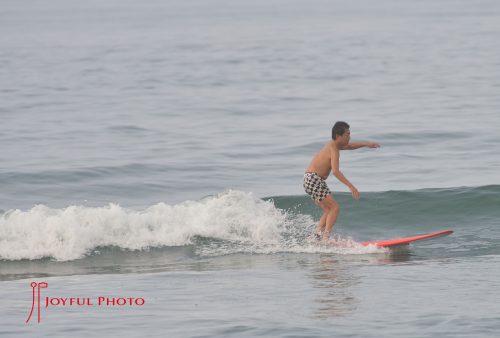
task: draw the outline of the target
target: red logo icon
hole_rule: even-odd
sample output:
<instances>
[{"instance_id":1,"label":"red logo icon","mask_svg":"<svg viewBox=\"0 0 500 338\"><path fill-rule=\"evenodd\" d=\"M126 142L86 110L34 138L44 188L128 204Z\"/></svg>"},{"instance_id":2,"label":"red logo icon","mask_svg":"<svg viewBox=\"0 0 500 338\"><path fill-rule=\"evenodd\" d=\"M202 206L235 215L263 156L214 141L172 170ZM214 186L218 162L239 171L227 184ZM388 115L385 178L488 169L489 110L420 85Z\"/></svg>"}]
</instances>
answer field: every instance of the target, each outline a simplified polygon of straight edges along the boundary
<instances>
[{"instance_id":1,"label":"red logo icon","mask_svg":"<svg viewBox=\"0 0 500 338\"><path fill-rule=\"evenodd\" d=\"M27 319L26 322L27 323L29 322L33 313L35 306L35 301L37 301L37 315L38 323L40 323L41 318L40 299L41 295L41 291L39 291L43 288L47 288L49 283L45 282L36 283L38 282L33 282L29 285L31 285L32 291L32 303L31 310ZM37 294L35 290L35 289L37 289Z\"/></svg>"}]
</instances>

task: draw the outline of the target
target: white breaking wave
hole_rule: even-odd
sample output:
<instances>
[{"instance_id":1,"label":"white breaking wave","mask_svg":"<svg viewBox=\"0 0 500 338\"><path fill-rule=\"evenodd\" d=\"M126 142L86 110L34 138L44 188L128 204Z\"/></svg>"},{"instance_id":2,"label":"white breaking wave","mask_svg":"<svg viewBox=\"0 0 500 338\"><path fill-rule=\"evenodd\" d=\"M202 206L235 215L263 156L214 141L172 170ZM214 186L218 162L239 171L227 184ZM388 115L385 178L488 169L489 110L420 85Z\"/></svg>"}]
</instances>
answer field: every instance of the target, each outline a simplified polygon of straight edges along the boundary
<instances>
[{"instance_id":1,"label":"white breaking wave","mask_svg":"<svg viewBox=\"0 0 500 338\"><path fill-rule=\"evenodd\" d=\"M187 201L174 205L160 203L143 210L133 210L114 204L102 207L71 206L66 208L56 209L42 205L38 205L27 211L11 210L0 216L0 259L12 260L50 258L60 261L79 259L93 252L99 247L115 246L125 250L146 250L150 248L195 245L195 253L204 256L216 256L235 253L270 254L283 252L298 253L315 253L360 254L380 252L379 248L362 246L351 239L337 238L331 245L324 245L308 239L314 228L314 222L310 215L289 215L284 211L275 207L272 201L264 201L247 192L229 190L222 193L196 201ZM199 238L210 238L205 240Z\"/></svg>"},{"instance_id":2,"label":"white breaking wave","mask_svg":"<svg viewBox=\"0 0 500 338\"><path fill-rule=\"evenodd\" d=\"M179 246L191 244L194 236L200 236L240 242L278 244L281 239L281 233L286 222L286 214L274 206L272 202L259 199L251 193L229 190L223 193L197 201L188 201L175 205L160 203L141 211L124 208L116 204L95 208L80 206L72 206L56 210L40 204L27 211L11 210L0 216L0 258L9 260L34 259L49 257L62 261L81 258L97 247L104 246L115 246L130 250L143 250L151 247L170 246Z\"/></svg>"}]
</instances>

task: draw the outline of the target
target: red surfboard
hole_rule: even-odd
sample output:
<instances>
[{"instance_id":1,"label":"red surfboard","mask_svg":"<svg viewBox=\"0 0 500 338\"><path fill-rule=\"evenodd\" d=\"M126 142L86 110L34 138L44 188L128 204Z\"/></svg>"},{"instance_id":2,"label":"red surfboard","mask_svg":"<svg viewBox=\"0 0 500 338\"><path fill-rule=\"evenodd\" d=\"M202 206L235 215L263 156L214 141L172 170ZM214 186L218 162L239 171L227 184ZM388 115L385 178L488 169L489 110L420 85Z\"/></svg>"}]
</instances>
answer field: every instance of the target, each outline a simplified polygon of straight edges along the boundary
<instances>
[{"instance_id":1,"label":"red surfboard","mask_svg":"<svg viewBox=\"0 0 500 338\"><path fill-rule=\"evenodd\" d=\"M375 245L381 247L391 247L403 245L407 245L412 242L417 241L423 240L425 239L436 238L449 235L454 232L451 230L447 230L423 235L411 237L395 239L375 241L362 242L361 244L365 246L371 245Z\"/></svg>"}]
</instances>

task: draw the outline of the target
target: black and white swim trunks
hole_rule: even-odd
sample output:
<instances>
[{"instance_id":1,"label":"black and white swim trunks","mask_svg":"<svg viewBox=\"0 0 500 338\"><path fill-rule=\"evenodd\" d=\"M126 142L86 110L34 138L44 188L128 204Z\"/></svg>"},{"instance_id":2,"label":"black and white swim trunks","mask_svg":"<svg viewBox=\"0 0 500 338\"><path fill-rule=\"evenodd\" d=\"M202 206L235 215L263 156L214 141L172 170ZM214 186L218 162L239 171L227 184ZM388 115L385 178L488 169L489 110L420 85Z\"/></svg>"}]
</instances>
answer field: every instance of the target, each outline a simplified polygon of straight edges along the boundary
<instances>
[{"instance_id":1,"label":"black and white swim trunks","mask_svg":"<svg viewBox=\"0 0 500 338\"><path fill-rule=\"evenodd\" d=\"M303 185L306 193L311 196L311 198L317 202L321 202L325 197L331 193L331 192L327 185L325 180L320 176L316 173L312 172L306 172L304 175Z\"/></svg>"}]
</instances>

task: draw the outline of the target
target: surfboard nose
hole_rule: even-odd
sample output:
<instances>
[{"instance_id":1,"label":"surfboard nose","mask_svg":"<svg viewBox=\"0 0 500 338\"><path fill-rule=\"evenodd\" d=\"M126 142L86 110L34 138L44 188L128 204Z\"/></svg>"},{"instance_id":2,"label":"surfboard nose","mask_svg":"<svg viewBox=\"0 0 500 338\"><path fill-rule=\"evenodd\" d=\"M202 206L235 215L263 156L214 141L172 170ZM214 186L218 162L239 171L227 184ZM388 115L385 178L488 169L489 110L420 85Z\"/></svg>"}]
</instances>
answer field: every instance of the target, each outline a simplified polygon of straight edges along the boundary
<instances>
[{"instance_id":1,"label":"surfboard nose","mask_svg":"<svg viewBox=\"0 0 500 338\"><path fill-rule=\"evenodd\" d=\"M390 247L409 244L413 242L422 240L435 238L447 236L453 233L453 230L446 230L427 234L410 237L394 239L375 241L362 242L362 245L366 246L371 245L375 245L381 247Z\"/></svg>"}]
</instances>

